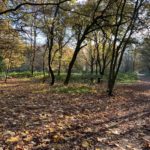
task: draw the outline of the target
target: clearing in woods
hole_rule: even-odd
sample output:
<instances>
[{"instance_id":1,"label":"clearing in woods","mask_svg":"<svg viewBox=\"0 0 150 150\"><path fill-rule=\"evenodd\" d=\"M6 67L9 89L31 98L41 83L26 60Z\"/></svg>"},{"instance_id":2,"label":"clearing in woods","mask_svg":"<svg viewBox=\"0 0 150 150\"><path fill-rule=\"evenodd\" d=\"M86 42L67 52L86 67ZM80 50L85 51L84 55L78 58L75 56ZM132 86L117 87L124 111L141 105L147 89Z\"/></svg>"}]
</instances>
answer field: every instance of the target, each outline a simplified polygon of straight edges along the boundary
<instances>
[{"instance_id":1,"label":"clearing in woods","mask_svg":"<svg viewBox=\"0 0 150 150\"><path fill-rule=\"evenodd\" d=\"M9 79L7 84L1 82L0 85L0 150L6 149L13 150L17 149L20 150L28 150L32 149L39 150L46 150L50 149L55 150L80 150L84 149L95 150L150 150L150 84L149 80L143 80L133 84L127 85L118 85L114 97L109 97L101 92L99 92L101 88L100 85L94 88L94 92L84 93L59 93L52 90L45 84L41 84L27 80L19 79Z\"/></svg>"}]
</instances>

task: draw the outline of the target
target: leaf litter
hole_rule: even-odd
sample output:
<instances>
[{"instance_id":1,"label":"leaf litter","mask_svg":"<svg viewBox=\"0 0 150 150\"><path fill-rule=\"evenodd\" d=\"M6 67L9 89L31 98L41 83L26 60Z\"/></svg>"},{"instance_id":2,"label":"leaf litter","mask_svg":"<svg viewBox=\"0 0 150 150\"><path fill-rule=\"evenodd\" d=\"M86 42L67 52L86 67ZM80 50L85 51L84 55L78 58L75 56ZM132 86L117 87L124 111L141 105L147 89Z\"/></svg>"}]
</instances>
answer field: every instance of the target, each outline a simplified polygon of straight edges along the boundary
<instances>
[{"instance_id":1,"label":"leaf litter","mask_svg":"<svg viewBox=\"0 0 150 150\"><path fill-rule=\"evenodd\" d=\"M150 150L150 96L150 82L146 82L142 81L131 85L118 85L118 86L113 97L109 97L101 92L87 93L59 93L51 92L46 84L35 83L31 81L23 81L16 79L12 79L6 84L1 82L0 85L0 96L0 150L44 150L94 150ZM47 91L45 92L34 92L36 91ZM99 87L94 87L98 89L99 91Z\"/></svg>"}]
</instances>

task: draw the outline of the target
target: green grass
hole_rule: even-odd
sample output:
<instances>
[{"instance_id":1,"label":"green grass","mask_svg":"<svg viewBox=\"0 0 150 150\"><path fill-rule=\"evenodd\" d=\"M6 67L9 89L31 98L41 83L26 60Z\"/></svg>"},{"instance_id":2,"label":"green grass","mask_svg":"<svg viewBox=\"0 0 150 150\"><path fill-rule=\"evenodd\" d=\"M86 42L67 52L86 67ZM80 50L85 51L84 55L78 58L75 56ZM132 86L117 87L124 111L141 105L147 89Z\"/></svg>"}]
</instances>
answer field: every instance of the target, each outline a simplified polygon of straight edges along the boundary
<instances>
[{"instance_id":1,"label":"green grass","mask_svg":"<svg viewBox=\"0 0 150 150\"><path fill-rule=\"evenodd\" d=\"M19 78L30 77L31 75L32 74L28 71L23 71L25 72L10 72L9 75L11 77Z\"/></svg>"},{"instance_id":2,"label":"green grass","mask_svg":"<svg viewBox=\"0 0 150 150\"><path fill-rule=\"evenodd\" d=\"M72 73L71 75L70 82L75 83L89 83L91 79L91 76L93 78L95 83L97 82L97 78L100 76L93 74L95 75L91 75L90 73L81 74L83 73ZM59 76L56 75L56 80L59 81L64 81L66 77L66 73L63 73ZM104 77L104 80L106 80L106 77Z\"/></svg>"},{"instance_id":3,"label":"green grass","mask_svg":"<svg viewBox=\"0 0 150 150\"><path fill-rule=\"evenodd\" d=\"M117 78L117 82L122 83L135 83L138 79L137 74L135 73L130 72L128 73L119 73Z\"/></svg>"},{"instance_id":4,"label":"green grass","mask_svg":"<svg viewBox=\"0 0 150 150\"><path fill-rule=\"evenodd\" d=\"M54 86L50 86L50 87L46 89L42 89L38 91L33 91L33 93L45 93L49 92L56 93L78 94L95 93L99 93L100 91L100 89L97 89L95 84L92 85L90 85L91 81L90 82L91 75L89 74L85 74L73 73L71 77L70 84L67 86L65 86L62 84L65 79L66 75L67 74L63 73L59 76L56 75L56 83ZM9 77L20 78L21 80L25 80L38 81L38 85L41 87L39 80L43 78L43 76L42 72L34 72L34 76L32 77L31 78L31 73L28 71L24 72L13 72L9 73ZM126 84L135 83L137 80L138 79L136 74L134 73L119 73L118 75L117 82L122 84ZM95 78L95 82L96 84L97 80L98 76L94 75L93 78ZM104 76L104 81L107 81L107 76ZM99 85L100 88L103 85ZM43 83L42 85L44 85ZM48 81L47 82L48 84Z\"/></svg>"},{"instance_id":5,"label":"green grass","mask_svg":"<svg viewBox=\"0 0 150 150\"><path fill-rule=\"evenodd\" d=\"M93 86L89 87L88 85L78 84L72 84L74 85L64 86L57 86L51 87L51 89L50 90L55 93L66 93L75 94L90 93L95 93L96 91Z\"/></svg>"},{"instance_id":6,"label":"green grass","mask_svg":"<svg viewBox=\"0 0 150 150\"><path fill-rule=\"evenodd\" d=\"M43 74L42 72L36 72L38 71L34 72L33 76L32 76L30 71L17 72L13 71L14 72L9 72L8 76L10 77L19 78L33 77L35 77L39 76L40 77L41 76L42 78ZM5 76L5 73L4 72L0 74L0 76Z\"/></svg>"},{"instance_id":7,"label":"green grass","mask_svg":"<svg viewBox=\"0 0 150 150\"><path fill-rule=\"evenodd\" d=\"M71 83L90 83L91 76L92 77L93 77L95 84L97 81L98 75L92 75L92 76L88 73L83 74L81 73L72 73L70 80ZM20 78L29 78L42 79L43 77L43 73L41 72L34 72L33 76L32 76L30 71L26 71L22 72L11 72L9 73L9 77ZM130 73L119 73L117 78L117 82L122 83L132 83L136 82L138 78L136 74L134 73L128 72ZM57 74L55 75L57 83L58 82L63 82L65 80L66 74L67 73L61 73L61 74L59 77ZM104 81L107 81L108 76L106 74L103 78ZM4 73L0 73L0 77L2 78L6 76L5 75ZM65 89L60 89L60 91L63 90L65 91ZM47 72L46 75L48 75ZM82 88L81 89L82 91Z\"/></svg>"}]
</instances>

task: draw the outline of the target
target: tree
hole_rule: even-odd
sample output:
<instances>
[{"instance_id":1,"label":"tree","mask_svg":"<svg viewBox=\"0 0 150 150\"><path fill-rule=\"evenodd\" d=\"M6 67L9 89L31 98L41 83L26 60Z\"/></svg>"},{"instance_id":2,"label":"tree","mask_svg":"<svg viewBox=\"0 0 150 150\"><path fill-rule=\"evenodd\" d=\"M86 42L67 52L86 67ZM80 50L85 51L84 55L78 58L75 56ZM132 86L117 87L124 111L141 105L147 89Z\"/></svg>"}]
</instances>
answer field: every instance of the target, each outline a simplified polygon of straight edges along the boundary
<instances>
[{"instance_id":1,"label":"tree","mask_svg":"<svg viewBox=\"0 0 150 150\"><path fill-rule=\"evenodd\" d=\"M31 2L23 2L21 3L16 0L13 1L9 0L7 1L0 2L6 6L11 7L13 4L14 8L10 8L5 10L0 11L0 15L7 14L8 13L17 11L19 9L23 8L23 6L43 6L46 5L44 6L49 5L56 6L61 4L62 3L69 1L71 0L65 0L57 2L59 3L52 2L42 3L44 2L39 3Z\"/></svg>"},{"instance_id":2,"label":"tree","mask_svg":"<svg viewBox=\"0 0 150 150\"><path fill-rule=\"evenodd\" d=\"M109 8L112 4L112 3L113 2L109 1L105 4L103 10L101 6L99 9L99 7L102 2L101 0L97 1L90 2L92 1L87 1L86 5L84 5L79 8L78 12L80 12L84 11L84 14L88 13L90 17L88 19L86 15L81 15L83 16L77 14L77 16L73 16L74 19L78 19L78 23L75 22L73 25L74 31L75 29L76 37L76 41L77 39L76 45L72 59L69 65L66 78L64 82L64 84L68 84L71 74L72 69L75 62L78 54L83 47L87 45L85 44L84 46L83 43L86 39L89 34L96 30L100 28L105 24L104 21L105 19L103 18L107 18L107 17L106 13Z\"/></svg>"},{"instance_id":3,"label":"tree","mask_svg":"<svg viewBox=\"0 0 150 150\"><path fill-rule=\"evenodd\" d=\"M101 80L102 80L105 73L105 71L110 63L110 60L111 52L110 48L112 44L110 38L112 37L110 37L111 35L109 31L109 27L108 29L106 28L104 32L104 29L102 33L100 32L95 32L94 35L94 42L97 54L96 63L96 68L100 68L99 69L99 73L98 82L99 84ZM98 67L97 66L98 64Z\"/></svg>"},{"instance_id":4,"label":"tree","mask_svg":"<svg viewBox=\"0 0 150 150\"><path fill-rule=\"evenodd\" d=\"M121 64L124 52L125 52L126 48L129 43L131 37L134 31L135 24L137 23L138 15L139 17L140 8L141 8L143 4L143 0L136 0L135 2L131 2L129 3L125 0L121 0L119 4L117 4L116 8L116 15L114 18L115 23L117 26L112 29L113 39L113 45L111 50L112 52L110 67L109 73L108 86L108 94L111 95L112 95L112 93L115 83ZM124 21L125 23L125 24L123 23ZM128 17L127 15L128 13Z\"/></svg>"},{"instance_id":5,"label":"tree","mask_svg":"<svg viewBox=\"0 0 150 150\"><path fill-rule=\"evenodd\" d=\"M48 23L48 20L46 20L46 16L44 16L44 20L46 25L47 30L46 33L47 39L48 55L48 61L49 75L51 78L51 83L49 84L53 85L55 81L55 77L51 64L52 56L52 52L54 44L54 38L56 23L57 18L59 11L59 6L58 4L55 8L54 13L53 12L53 8L51 14L52 15L51 18L52 18L51 20L51 24Z\"/></svg>"},{"instance_id":6,"label":"tree","mask_svg":"<svg viewBox=\"0 0 150 150\"><path fill-rule=\"evenodd\" d=\"M5 65L6 78L5 81L7 81L7 76L10 69L13 68L20 66L24 61L24 52L26 48L17 31L11 27L11 25L10 21L5 21L1 20L0 27L0 51L0 55L2 58Z\"/></svg>"},{"instance_id":7,"label":"tree","mask_svg":"<svg viewBox=\"0 0 150 150\"><path fill-rule=\"evenodd\" d=\"M142 61L145 68L147 68L147 69L150 74L150 38L148 37L146 38L145 38L142 45L140 49L140 52L142 57Z\"/></svg>"}]
</instances>

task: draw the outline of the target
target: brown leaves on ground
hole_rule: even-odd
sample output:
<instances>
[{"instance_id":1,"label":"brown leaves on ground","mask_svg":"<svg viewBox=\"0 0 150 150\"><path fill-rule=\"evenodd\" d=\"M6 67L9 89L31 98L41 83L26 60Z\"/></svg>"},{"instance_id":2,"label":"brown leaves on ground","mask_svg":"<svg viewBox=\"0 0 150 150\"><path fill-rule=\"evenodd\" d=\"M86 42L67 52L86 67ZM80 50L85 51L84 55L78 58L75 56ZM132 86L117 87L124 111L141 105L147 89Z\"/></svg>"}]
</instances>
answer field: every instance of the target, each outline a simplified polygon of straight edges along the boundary
<instances>
[{"instance_id":1,"label":"brown leaves on ground","mask_svg":"<svg viewBox=\"0 0 150 150\"><path fill-rule=\"evenodd\" d=\"M11 150L49 150L47 149L54 150L104 150L149 150L150 148L150 82L143 81L132 85L118 85L118 87L114 97L109 97L101 92L93 93L76 94L58 93L52 93L47 84L35 83L29 81L25 81L17 79L11 79L7 84L1 82L0 85L0 150L6 149ZM101 85L95 87L99 91ZM42 92L34 92L36 91L44 91Z\"/></svg>"}]
</instances>

